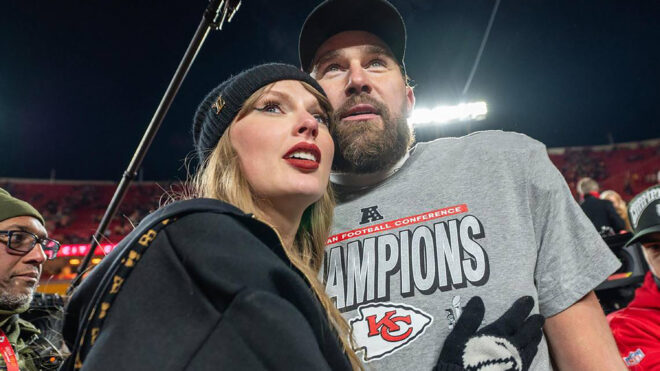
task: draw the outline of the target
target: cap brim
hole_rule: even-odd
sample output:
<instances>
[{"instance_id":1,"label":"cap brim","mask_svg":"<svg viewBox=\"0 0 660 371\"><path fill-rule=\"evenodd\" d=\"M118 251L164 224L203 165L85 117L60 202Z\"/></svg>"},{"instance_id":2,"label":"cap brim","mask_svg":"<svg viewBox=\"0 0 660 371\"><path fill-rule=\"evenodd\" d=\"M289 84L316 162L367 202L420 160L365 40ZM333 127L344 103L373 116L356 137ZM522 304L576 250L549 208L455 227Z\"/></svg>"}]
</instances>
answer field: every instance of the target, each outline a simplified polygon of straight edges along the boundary
<instances>
[{"instance_id":1,"label":"cap brim","mask_svg":"<svg viewBox=\"0 0 660 371\"><path fill-rule=\"evenodd\" d=\"M301 30L299 38L299 55L301 68L309 72L317 51L324 42L331 37L341 32L348 31L364 31L374 34L384 41L402 66L405 52L406 32L403 20L397 9L385 0L356 0L342 1L336 0L323 2L313 10L307 18Z\"/></svg>"},{"instance_id":2,"label":"cap brim","mask_svg":"<svg viewBox=\"0 0 660 371\"><path fill-rule=\"evenodd\" d=\"M660 233L660 225L655 225L650 227L649 227L642 230L637 233L627 242L625 246L628 246L634 243L639 242L645 237L653 233Z\"/></svg>"}]
</instances>

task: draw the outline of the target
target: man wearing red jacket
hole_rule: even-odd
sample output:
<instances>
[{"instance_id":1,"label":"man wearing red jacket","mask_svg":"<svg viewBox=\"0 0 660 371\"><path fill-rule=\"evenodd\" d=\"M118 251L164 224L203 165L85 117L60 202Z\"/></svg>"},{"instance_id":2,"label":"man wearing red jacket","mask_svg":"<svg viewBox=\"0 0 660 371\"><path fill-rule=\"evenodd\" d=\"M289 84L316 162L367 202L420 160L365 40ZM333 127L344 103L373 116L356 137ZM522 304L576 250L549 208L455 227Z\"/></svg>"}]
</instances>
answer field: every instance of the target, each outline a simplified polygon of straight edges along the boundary
<instances>
[{"instance_id":1,"label":"man wearing red jacket","mask_svg":"<svg viewBox=\"0 0 660 371\"><path fill-rule=\"evenodd\" d=\"M625 309L609 314L608 320L621 355L628 367L632 370L655 370L660 369L660 204L660 184L646 190L634 198L629 204L628 213L635 233L633 237L627 244L638 242L642 243L644 255L650 269L645 278L643 286L638 289L632 302Z\"/></svg>"}]
</instances>

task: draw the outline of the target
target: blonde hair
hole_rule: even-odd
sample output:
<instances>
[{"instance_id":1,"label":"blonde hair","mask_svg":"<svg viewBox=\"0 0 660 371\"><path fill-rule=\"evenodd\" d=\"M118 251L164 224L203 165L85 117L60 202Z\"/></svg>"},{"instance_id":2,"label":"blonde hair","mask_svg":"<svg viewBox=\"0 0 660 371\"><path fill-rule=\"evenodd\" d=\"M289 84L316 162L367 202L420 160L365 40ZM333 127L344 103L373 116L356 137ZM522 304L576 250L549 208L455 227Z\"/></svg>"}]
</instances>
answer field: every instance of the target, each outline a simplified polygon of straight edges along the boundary
<instances>
[{"instance_id":1,"label":"blonde hair","mask_svg":"<svg viewBox=\"0 0 660 371\"><path fill-rule=\"evenodd\" d=\"M600 198L603 199L610 200L613 204L615 210L620 217L624 220L625 224L626 230L632 231L632 227L629 220L627 210L627 204L620 195L616 192L612 190L606 190L600 194Z\"/></svg>"},{"instance_id":2,"label":"blonde hair","mask_svg":"<svg viewBox=\"0 0 660 371\"><path fill-rule=\"evenodd\" d=\"M323 262L323 253L327 237L330 232L335 202L329 181L326 191L320 199L308 207L304 212L292 246L282 246L291 262L305 277L315 295L323 307L330 323L337 333L338 338L353 368L363 370L362 364L353 350L353 342L349 326L325 292L323 284L317 278ZM260 201L242 172L237 154L231 144L228 128L204 163L200 165L192 180L192 196L218 199L236 206L244 212L259 215L258 202ZM241 110L232 123L247 115L259 99L272 84L260 88L245 101ZM308 84L301 82L305 89L314 95L326 112L331 112L331 106L326 98Z\"/></svg>"}]
</instances>

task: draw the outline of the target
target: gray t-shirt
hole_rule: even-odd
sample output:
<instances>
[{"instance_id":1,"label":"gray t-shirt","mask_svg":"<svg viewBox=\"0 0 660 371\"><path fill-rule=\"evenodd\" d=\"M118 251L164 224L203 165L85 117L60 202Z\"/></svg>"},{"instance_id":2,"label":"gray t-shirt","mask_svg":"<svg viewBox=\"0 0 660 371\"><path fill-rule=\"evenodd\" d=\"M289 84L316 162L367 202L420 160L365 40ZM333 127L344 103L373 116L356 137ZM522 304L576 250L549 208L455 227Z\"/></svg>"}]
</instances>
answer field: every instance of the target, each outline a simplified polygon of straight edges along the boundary
<instances>
[{"instance_id":1,"label":"gray t-shirt","mask_svg":"<svg viewBox=\"0 0 660 371\"><path fill-rule=\"evenodd\" d=\"M327 245L322 277L326 282L326 290L350 324L359 348L358 353L369 368L380 370L430 370L436 363L443 343L466 302L473 296L482 296L486 309L484 324L493 322L519 297L530 294L536 301L534 312L550 317L566 309L606 279L620 265L571 196L563 178L550 161L544 145L522 134L488 131L457 138L447 138L417 145L399 171L371 187L336 186L341 202L335 210L335 224ZM531 370L551 369L547 346L543 338Z\"/></svg>"}]
</instances>

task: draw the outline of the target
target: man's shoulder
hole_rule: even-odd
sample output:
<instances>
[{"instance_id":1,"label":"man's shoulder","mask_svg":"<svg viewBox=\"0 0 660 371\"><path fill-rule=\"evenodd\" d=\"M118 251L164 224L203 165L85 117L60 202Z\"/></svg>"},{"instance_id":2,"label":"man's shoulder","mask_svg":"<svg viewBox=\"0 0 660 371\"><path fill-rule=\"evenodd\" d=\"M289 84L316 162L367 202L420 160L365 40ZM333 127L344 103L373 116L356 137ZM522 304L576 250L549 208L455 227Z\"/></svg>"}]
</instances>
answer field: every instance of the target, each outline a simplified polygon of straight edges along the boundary
<instances>
[{"instance_id":1,"label":"man's shoulder","mask_svg":"<svg viewBox=\"0 0 660 371\"><path fill-rule=\"evenodd\" d=\"M30 322L24 319L19 316L17 322L18 325L21 331L21 335L28 334L40 334L41 332L39 329Z\"/></svg>"},{"instance_id":2,"label":"man's shoulder","mask_svg":"<svg viewBox=\"0 0 660 371\"><path fill-rule=\"evenodd\" d=\"M602 208L606 208L609 204L610 206L611 202L606 200L591 196L592 197L585 197L584 201L582 202L581 206L585 207Z\"/></svg>"},{"instance_id":3,"label":"man's shoulder","mask_svg":"<svg viewBox=\"0 0 660 371\"><path fill-rule=\"evenodd\" d=\"M440 138L424 144L433 150L445 150L449 147L459 150L470 151L490 151L503 152L512 151L516 152L537 150L541 149L545 151L545 145L537 140L521 133L498 130L488 130L486 131L479 131L460 137Z\"/></svg>"},{"instance_id":4,"label":"man's shoulder","mask_svg":"<svg viewBox=\"0 0 660 371\"><path fill-rule=\"evenodd\" d=\"M647 332L643 329L649 330L651 327L658 329L660 325L658 325L658 319L660 319L660 310L645 308L627 307L607 315L607 320L611 329L616 339L620 335L632 332L641 334ZM653 337L660 336L660 334L654 332Z\"/></svg>"}]
</instances>

